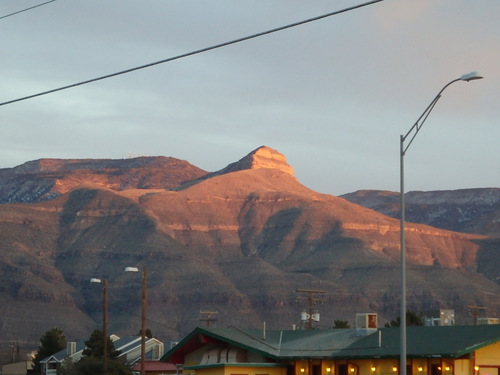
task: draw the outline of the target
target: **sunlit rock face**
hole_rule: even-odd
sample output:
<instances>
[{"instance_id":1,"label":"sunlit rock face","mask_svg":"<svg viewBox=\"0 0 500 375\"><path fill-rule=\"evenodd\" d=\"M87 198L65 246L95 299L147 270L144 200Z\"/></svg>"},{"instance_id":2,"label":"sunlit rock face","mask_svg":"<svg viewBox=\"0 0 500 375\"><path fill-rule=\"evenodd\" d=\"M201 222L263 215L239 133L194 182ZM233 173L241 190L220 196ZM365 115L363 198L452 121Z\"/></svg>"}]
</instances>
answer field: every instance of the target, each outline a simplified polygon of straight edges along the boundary
<instances>
[{"instance_id":1,"label":"sunlit rock face","mask_svg":"<svg viewBox=\"0 0 500 375\"><path fill-rule=\"evenodd\" d=\"M433 191L413 191L405 194L406 206L406 221L424 224L439 228L458 232L480 234L498 238L500 231L500 188L476 188L468 189ZM396 218L400 218L400 193L374 190L361 190L341 196L351 202L352 202L374 210L388 216Z\"/></svg>"},{"instance_id":2,"label":"sunlit rock face","mask_svg":"<svg viewBox=\"0 0 500 375\"><path fill-rule=\"evenodd\" d=\"M259 327L264 320L269 328L284 329L300 322L300 313L304 306L297 304L295 290L308 288L325 290L325 306L320 308L322 327L331 327L336 319L353 322L356 312L377 311L380 322L394 319L399 313L400 285L398 276L400 272L400 221L339 197L313 191L298 181L284 155L264 145L217 172L206 172L182 160L160 157L113 160L43 160L0 171L0 197L4 203L0 205L0 274L4 281L0 290L1 321L20 321L24 324L0 324L0 333L7 341L24 339L36 345L41 335L53 326L60 326L69 337L86 338L101 321L102 296L88 285L91 276L109 279L111 331L128 335L136 334L140 307L140 280L122 271L127 266L146 266L148 271L148 323L155 335L165 341L182 337L199 324L199 312L208 309L218 311L218 320L222 326ZM491 280L500 279L497 242L474 234L465 234L409 222L406 226L408 305L415 312L438 307L453 309L460 324L467 324L466 306L474 304L487 307L492 316L500 315L500 285ZM396 194L377 195L377 202L389 200Z\"/></svg>"},{"instance_id":3,"label":"sunlit rock face","mask_svg":"<svg viewBox=\"0 0 500 375\"><path fill-rule=\"evenodd\" d=\"M0 203L10 203L19 202L32 203L52 200L79 187L88 187L105 188L115 190L138 189L168 189L175 188L188 181L205 176L207 172L183 160L170 157L157 156L159 157L141 157L122 159L43 159L27 162L17 167L0 170Z\"/></svg>"},{"instance_id":4,"label":"sunlit rock face","mask_svg":"<svg viewBox=\"0 0 500 375\"><path fill-rule=\"evenodd\" d=\"M276 169L291 175L294 176L293 168L288 164L285 156L277 151L266 146L261 146L244 157L237 162L230 164L216 174L221 174L250 169Z\"/></svg>"}]
</instances>

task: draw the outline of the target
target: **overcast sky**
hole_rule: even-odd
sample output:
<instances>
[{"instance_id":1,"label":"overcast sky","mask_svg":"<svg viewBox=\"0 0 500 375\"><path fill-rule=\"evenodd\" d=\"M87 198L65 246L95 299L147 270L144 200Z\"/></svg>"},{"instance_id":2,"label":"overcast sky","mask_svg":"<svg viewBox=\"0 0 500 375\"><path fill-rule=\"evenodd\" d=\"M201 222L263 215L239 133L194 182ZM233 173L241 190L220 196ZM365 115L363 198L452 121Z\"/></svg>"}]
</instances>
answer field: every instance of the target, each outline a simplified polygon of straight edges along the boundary
<instances>
[{"instance_id":1,"label":"overcast sky","mask_svg":"<svg viewBox=\"0 0 500 375\"><path fill-rule=\"evenodd\" d=\"M406 133L444 85L465 73L478 70L485 79L455 83L447 88L405 157L405 190L437 190L500 186L500 2L496 0L388 0L258 38L104 80L0 107L0 168L11 167L39 158L126 158L132 156L170 156L183 159L207 171L219 170L264 144L284 154L300 183L319 192L338 195L363 189L399 190L399 135ZM59 0L0 20L0 103L158 61L367 2L350 0L318 1L288 0L262 1L128 0ZM29 0L0 0L0 17L45 2Z\"/></svg>"}]
</instances>

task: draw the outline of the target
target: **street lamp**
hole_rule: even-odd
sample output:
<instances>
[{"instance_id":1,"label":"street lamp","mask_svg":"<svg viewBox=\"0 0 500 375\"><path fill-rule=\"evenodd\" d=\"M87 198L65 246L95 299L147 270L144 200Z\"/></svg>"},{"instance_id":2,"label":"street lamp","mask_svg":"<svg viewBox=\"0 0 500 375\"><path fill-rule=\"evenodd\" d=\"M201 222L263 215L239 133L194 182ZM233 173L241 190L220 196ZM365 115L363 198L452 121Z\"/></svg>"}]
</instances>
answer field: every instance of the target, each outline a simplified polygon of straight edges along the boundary
<instances>
[{"instance_id":1,"label":"street lamp","mask_svg":"<svg viewBox=\"0 0 500 375\"><path fill-rule=\"evenodd\" d=\"M105 374L107 370L108 343L107 330L107 319L108 301L107 294L108 286L108 282L106 279L92 278L90 280L91 283L103 283L103 374Z\"/></svg>"},{"instance_id":2,"label":"street lamp","mask_svg":"<svg viewBox=\"0 0 500 375\"><path fill-rule=\"evenodd\" d=\"M401 202L400 207L400 236L401 258L401 293L400 316L400 347L400 375L406 375L406 286L406 271L405 227L405 208L404 185L404 157L406 152L429 115L440 98L443 91L452 84L458 81L470 81L484 78L477 72L471 72L451 81L443 87L415 123L405 135L400 135L400 198ZM405 145L405 140L411 136L407 145Z\"/></svg>"},{"instance_id":3,"label":"street lamp","mask_svg":"<svg viewBox=\"0 0 500 375\"><path fill-rule=\"evenodd\" d=\"M146 323L146 306L147 296L146 292L147 288L147 270L145 266L142 269L142 307L141 330L141 369L140 374L145 375L145 345ZM135 267L126 267L124 272L139 272L139 268Z\"/></svg>"}]
</instances>

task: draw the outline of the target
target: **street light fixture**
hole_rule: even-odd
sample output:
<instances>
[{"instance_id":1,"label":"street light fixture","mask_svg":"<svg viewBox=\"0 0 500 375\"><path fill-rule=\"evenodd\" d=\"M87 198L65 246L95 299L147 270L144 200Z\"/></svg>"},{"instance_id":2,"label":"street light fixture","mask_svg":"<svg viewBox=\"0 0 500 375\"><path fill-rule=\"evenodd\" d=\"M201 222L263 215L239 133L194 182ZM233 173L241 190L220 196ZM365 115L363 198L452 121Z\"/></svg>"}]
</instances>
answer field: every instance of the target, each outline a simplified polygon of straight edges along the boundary
<instances>
[{"instance_id":1,"label":"street light fixture","mask_svg":"<svg viewBox=\"0 0 500 375\"><path fill-rule=\"evenodd\" d=\"M146 323L146 306L147 296L146 292L147 288L147 270L145 266L142 269L142 307L141 330L141 369L140 374L145 375L145 345ZM135 267L126 267L124 272L139 272L139 268Z\"/></svg>"},{"instance_id":2,"label":"street light fixture","mask_svg":"<svg viewBox=\"0 0 500 375\"><path fill-rule=\"evenodd\" d=\"M107 330L107 321L108 299L107 294L108 286L108 282L106 279L92 278L90 280L91 283L103 283L103 374L105 374L107 370L108 343Z\"/></svg>"},{"instance_id":3,"label":"street light fixture","mask_svg":"<svg viewBox=\"0 0 500 375\"><path fill-rule=\"evenodd\" d=\"M401 259L401 293L400 316L400 369L400 375L407 375L406 366L406 267L405 230L405 208L404 185L404 157L406 152L429 115L440 98L443 91L452 84L458 81L464 81L468 82L472 80L476 80L484 78L477 72L471 72L451 81L443 87L415 123L405 135L400 136L400 214L400 237ZM407 145L405 145L405 141L411 136Z\"/></svg>"}]
</instances>

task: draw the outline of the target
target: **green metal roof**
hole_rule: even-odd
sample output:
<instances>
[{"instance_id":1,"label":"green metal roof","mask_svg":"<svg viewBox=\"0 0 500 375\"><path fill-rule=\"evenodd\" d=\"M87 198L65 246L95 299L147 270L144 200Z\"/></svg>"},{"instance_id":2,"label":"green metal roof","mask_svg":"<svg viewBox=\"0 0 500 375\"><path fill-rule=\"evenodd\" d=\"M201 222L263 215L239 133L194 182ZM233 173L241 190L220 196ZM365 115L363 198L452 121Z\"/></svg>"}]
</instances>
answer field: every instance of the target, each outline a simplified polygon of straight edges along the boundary
<instances>
[{"instance_id":1,"label":"green metal roof","mask_svg":"<svg viewBox=\"0 0 500 375\"><path fill-rule=\"evenodd\" d=\"M500 341L500 325L477 325L475 326L451 326L429 327L407 327L407 355L410 358L429 357L439 357L456 358L468 354L481 347ZM394 328L384 328L380 329L380 333L372 334L361 339L342 350L343 357L357 358L378 357L398 357L400 352L400 329L396 327Z\"/></svg>"},{"instance_id":2,"label":"green metal roof","mask_svg":"<svg viewBox=\"0 0 500 375\"><path fill-rule=\"evenodd\" d=\"M400 328L382 328L369 334L363 334L355 329L299 330L241 330L234 327L229 328L197 328L162 357L163 361L169 360L175 363L182 363L184 355L208 343L216 343L229 345L260 354L272 360L279 360L325 358L336 359L365 358L388 358L399 357L400 347ZM439 357L456 358L472 352L477 349L495 342L500 341L500 325L479 325L474 326L412 327L407 327L407 354L408 358L429 357Z\"/></svg>"}]
</instances>

